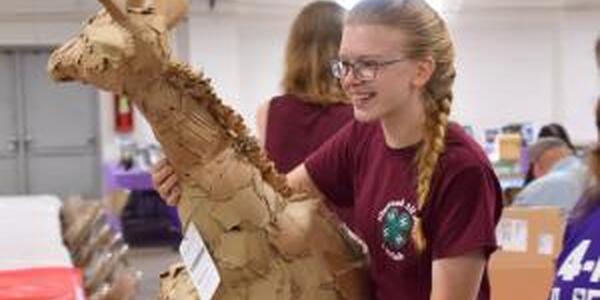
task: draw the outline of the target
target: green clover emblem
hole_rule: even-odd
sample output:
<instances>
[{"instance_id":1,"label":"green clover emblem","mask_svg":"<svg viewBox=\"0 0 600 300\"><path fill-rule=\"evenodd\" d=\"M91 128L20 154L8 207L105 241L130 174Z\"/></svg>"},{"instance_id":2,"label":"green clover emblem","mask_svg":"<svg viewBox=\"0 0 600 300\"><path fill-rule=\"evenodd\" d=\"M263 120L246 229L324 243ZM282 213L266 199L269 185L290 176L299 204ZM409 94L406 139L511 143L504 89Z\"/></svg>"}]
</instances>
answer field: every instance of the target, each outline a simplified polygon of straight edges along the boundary
<instances>
[{"instance_id":1,"label":"green clover emblem","mask_svg":"<svg viewBox=\"0 0 600 300\"><path fill-rule=\"evenodd\" d=\"M414 223L411 215L405 210L400 211L397 207L391 207L385 214L383 222L383 238L385 246L394 251L399 251L407 243Z\"/></svg>"}]
</instances>

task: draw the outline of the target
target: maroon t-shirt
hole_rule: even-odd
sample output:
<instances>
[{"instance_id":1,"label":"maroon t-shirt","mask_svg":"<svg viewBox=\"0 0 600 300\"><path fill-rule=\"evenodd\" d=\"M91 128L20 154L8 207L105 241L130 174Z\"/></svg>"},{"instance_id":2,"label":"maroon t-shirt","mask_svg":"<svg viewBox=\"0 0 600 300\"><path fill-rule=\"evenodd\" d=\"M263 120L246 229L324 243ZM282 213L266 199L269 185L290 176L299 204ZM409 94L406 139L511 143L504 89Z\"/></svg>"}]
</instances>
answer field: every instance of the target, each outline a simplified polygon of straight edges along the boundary
<instances>
[{"instance_id":1,"label":"maroon t-shirt","mask_svg":"<svg viewBox=\"0 0 600 300\"><path fill-rule=\"evenodd\" d=\"M305 165L313 181L330 201L352 201L338 205L353 205L356 232L368 245L371 258L371 276L375 285L376 298L380 300L406 299L411 300L430 299L432 261L441 258L459 256L473 250L483 249L488 256L496 249L495 228L501 213L501 190L497 179L483 151L457 124L450 124L447 133L446 146L434 173L428 202L421 212L416 211L416 173L415 158L417 145L401 149L392 149L385 144L383 131L378 123L360 123L352 120L322 147L310 156ZM411 232L416 214L423 218L423 226L428 246L421 256L416 255L411 238ZM479 299L490 299L489 283L486 271L480 290Z\"/></svg>"},{"instance_id":2,"label":"maroon t-shirt","mask_svg":"<svg viewBox=\"0 0 600 300\"><path fill-rule=\"evenodd\" d=\"M292 95L283 95L272 99L270 103L266 129L265 148L268 155L274 162L278 172L287 173L300 164L315 150L353 118L352 106L341 104L330 105L326 106L308 102Z\"/></svg>"}]
</instances>

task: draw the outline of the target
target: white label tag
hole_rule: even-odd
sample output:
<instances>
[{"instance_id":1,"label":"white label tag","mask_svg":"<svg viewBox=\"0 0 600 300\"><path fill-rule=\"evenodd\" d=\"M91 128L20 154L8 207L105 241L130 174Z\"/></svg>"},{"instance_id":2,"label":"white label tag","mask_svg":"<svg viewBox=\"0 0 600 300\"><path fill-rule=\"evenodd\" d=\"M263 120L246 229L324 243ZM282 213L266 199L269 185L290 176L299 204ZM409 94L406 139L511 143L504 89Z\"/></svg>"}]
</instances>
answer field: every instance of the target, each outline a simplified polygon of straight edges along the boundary
<instances>
[{"instance_id":1,"label":"white label tag","mask_svg":"<svg viewBox=\"0 0 600 300\"><path fill-rule=\"evenodd\" d=\"M553 249L554 243L554 236L551 234L543 233L545 234L540 234L538 238L538 254L545 255L552 255L553 253L554 247Z\"/></svg>"},{"instance_id":2,"label":"white label tag","mask_svg":"<svg viewBox=\"0 0 600 300\"><path fill-rule=\"evenodd\" d=\"M502 248L502 250L512 252L527 252L528 230L528 225L526 220L512 219L507 218L502 220L498 225L496 229L496 236L498 243Z\"/></svg>"},{"instance_id":3,"label":"white label tag","mask_svg":"<svg viewBox=\"0 0 600 300\"><path fill-rule=\"evenodd\" d=\"M210 300L216 292L221 280L216 266L206 247L200 234L194 225L190 224L180 245L179 250L187 270L195 286L201 300Z\"/></svg>"}]
</instances>

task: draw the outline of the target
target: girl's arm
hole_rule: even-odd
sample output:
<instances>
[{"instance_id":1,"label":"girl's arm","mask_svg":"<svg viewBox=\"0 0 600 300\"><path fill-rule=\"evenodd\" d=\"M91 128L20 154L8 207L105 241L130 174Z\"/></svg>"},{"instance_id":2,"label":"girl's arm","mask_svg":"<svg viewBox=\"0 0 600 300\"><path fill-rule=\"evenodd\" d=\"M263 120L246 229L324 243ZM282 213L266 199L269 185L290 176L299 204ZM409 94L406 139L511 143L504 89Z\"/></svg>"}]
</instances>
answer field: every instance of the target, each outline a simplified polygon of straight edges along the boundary
<instances>
[{"instance_id":1,"label":"girl's arm","mask_svg":"<svg viewBox=\"0 0 600 300\"><path fill-rule=\"evenodd\" d=\"M320 199L325 199L325 197L317 187L310 176L304 164L301 164L294 169L286 175L287 180L289 185L296 191L305 192L314 196Z\"/></svg>"},{"instance_id":2,"label":"girl's arm","mask_svg":"<svg viewBox=\"0 0 600 300\"><path fill-rule=\"evenodd\" d=\"M478 250L472 251L460 256L433 260L432 273L432 283L431 300L473 300L477 299L483 275L487 261L482 250Z\"/></svg>"}]
</instances>

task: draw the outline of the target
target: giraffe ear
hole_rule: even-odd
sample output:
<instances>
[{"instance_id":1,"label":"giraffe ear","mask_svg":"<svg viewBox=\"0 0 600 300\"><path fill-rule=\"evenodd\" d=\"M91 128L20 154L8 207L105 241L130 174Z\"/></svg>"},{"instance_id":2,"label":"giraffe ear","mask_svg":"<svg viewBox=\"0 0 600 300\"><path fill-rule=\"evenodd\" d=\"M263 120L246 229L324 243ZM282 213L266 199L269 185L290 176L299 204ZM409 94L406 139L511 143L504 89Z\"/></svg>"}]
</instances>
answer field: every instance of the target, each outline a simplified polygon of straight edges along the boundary
<instances>
[{"instance_id":1,"label":"giraffe ear","mask_svg":"<svg viewBox=\"0 0 600 300\"><path fill-rule=\"evenodd\" d=\"M107 11L113 19L113 20L122 25L126 25L129 21L127 15L127 0L99 0L99 1Z\"/></svg>"},{"instance_id":2,"label":"giraffe ear","mask_svg":"<svg viewBox=\"0 0 600 300\"><path fill-rule=\"evenodd\" d=\"M187 13L189 6L189 0L154 0L154 5L158 14L162 15L164 17L167 28L169 29L173 28L176 24L182 20Z\"/></svg>"}]
</instances>

